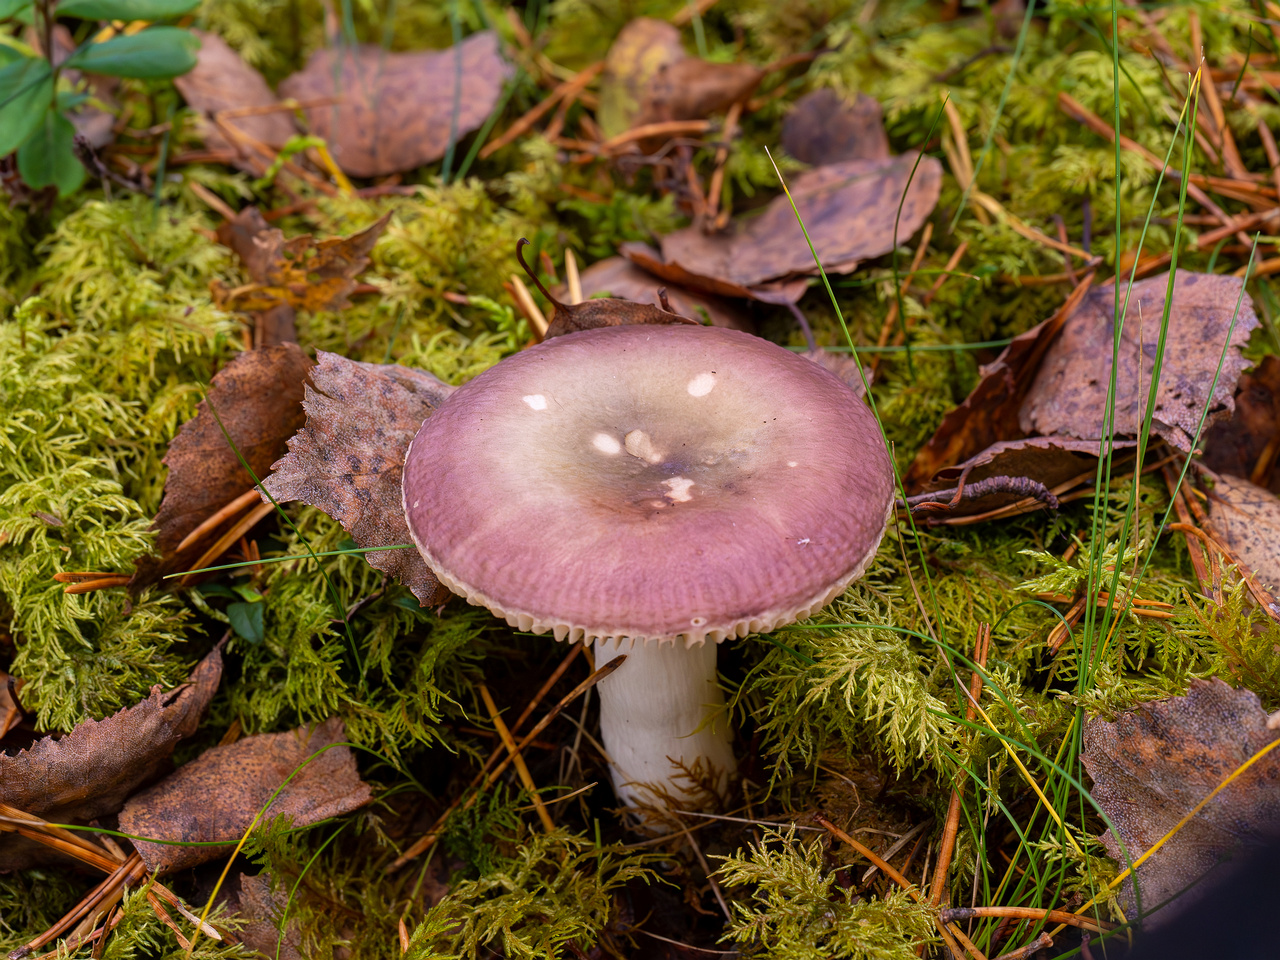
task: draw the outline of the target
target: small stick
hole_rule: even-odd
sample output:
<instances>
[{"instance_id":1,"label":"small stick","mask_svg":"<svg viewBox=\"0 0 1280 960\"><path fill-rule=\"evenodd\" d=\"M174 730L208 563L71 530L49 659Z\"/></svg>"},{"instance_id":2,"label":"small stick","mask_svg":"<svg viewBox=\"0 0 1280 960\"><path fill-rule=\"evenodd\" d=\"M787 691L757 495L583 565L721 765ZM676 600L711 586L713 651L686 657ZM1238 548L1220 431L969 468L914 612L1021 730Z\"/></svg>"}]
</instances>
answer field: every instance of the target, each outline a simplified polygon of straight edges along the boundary
<instances>
[{"instance_id":1,"label":"small stick","mask_svg":"<svg viewBox=\"0 0 1280 960\"><path fill-rule=\"evenodd\" d=\"M95 580L82 582L64 587L64 594L71 595L82 595L102 589L114 588L128 585L132 579L131 575L112 575Z\"/></svg>"},{"instance_id":2,"label":"small stick","mask_svg":"<svg viewBox=\"0 0 1280 960\"><path fill-rule=\"evenodd\" d=\"M706 216L716 227L720 227L718 209L723 186L724 171L729 153L729 145L736 132L743 107L743 101L736 101L729 107L720 136L724 142L717 149L715 157L715 167L708 185ZM724 210L726 225L729 211Z\"/></svg>"},{"instance_id":3,"label":"small stick","mask_svg":"<svg viewBox=\"0 0 1280 960\"><path fill-rule=\"evenodd\" d=\"M974 176L974 169L968 142L968 135L964 128L962 119L953 101L948 97L944 102L943 109L947 116L953 143L953 149L947 152L952 171L962 190L970 190L970 207L980 224L989 226L990 220L987 213L973 196L977 186L973 184Z\"/></svg>"},{"instance_id":4,"label":"small stick","mask_svg":"<svg viewBox=\"0 0 1280 960\"><path fill-rule=\"evenodd\" d=\"M993 958L993 960L1026 960L1040 951L1053 945L1053 937L1047 933L1042 933L1039 937L1025 946Z\"/></svg>"},{"instance_id":5,"label":"small stick","mask_svg":"<svg viewBox=\"0 0 1280 960\"><path fill-rule=\"evenodd\" d=\"M934 880L929 900L934 907L941 904L946 888L947 879L958 831L964 780L958 778L952 790L937 859L934 868ZM975 661L981 668L985 668L990 648L991 632L990 623L979 623L975 644ZM982 676L976 669L970 679L970 696L966 711L967 720L972 722L976 714L975 705L982 691Z\"/></svg>"},{"instance_id":6,"label":"small stick","mask_svg":"<svg viewBox=\"0 0 1280 960\"><path fill-rule=\"evenodd\" d=\"M230 221L235 219L237 213L220 197L198 182L193 180L188 180L186 184L193 194L226 220Z\"/></svg>"},{"instance_id":7,"label":"small stick","mask_svg":"<svg viewBox=\"0 0 1280 960\"><path fill-rule=\"evenodd\" d=\"M388 870L394 871L431 848L438 839L445 823L456 810L467 810L475 803L483 790L487 789L505 769L510 761L510 756L501 761L481 783L479 791L461 795L442 813L430 830L392 863ZM627 659L626 655L620 655L596 670L556 704L517 745L517 750L521 750L540 734L566 707L598 682L612 674Z\"/></svg>"},{"instance_id":8,"label":"small stick","mask_svg":"<svg viewBox=\"0 0 1280 960\"><path fill-rule=\"evenodd\" d=\"M509 288L519 308L534 329L535 336L540 341L545 337L549 324L545 316L534 300L524 282L518 275L513 273L510 279Z\"/></svg>"},{"instance_id":9,"label":"small stick","mask_svg":"<svg viewBox=\"0 0 1280 960\"><path fill-rule=\"evenodd\" d=\"M479 683L478 688L495 728L508 752L522 783L529 794L545 830L549 833L554 831L555 825L541 798L525 761L499 712L490 692L485 684Z\"/></svg>"},{"instance_id":10,"label":"small stick","mask_svg":"<svg viewBox=\"0 0 1280 960\"><path fill-rule=\"evenodd\" d=\"M947 922L965 921L976 918L998 917L1069 924L1094 933L1103 933L1115 926L1109 924L1065 911L1028 907L1006 906L980 906L971 907L946 908L941 911L941 918Z\"/></svg>"},{"instance_id":11,"label":"small stick","mask_svg":"<svg viewBox=\"0 0 1280 960\"><path fill-rule=\"evenodd\" d=\"M1207 115L1202 110L1197 115L1205 127L1206 131L1216 138L1220 149L1222 166L1231 177L1246 178L1250 173L1244 166L1225 116L1220 98L1211 74L1201 86L1209 110ZM1189 8L1188 19L1193 39L1192 58L1199 59L1203 67L1203 51L1200 45L1200 24L1198 14L1194 8Z\"/></svg>"},{"instance_id":12,"label":"small stick","mask_svg":"<svg viewBox=\"0 0 1280 960\"><path fill-rule=\"evenodd\" d=\"M935 279L931 288L925 295L922 302L926 306L930 305L952 273L956 271L960 262L967 251L969 241L965 240L961 242L948 260L941 274ZM895 345L898 339L895 335Z\"/></svg>"},{"instance_id":13,"label":"small stick","mask_svg":"<svg viewBox=\"0 0 1280 960\"><path fill-rule=\"evenodd\" d=\"M572 94L576 98L601 71L604 65L603 61L598 61L581 70L571 79L558 84L546 98L514 122L502 135L486 144L479 152L479 159L487 159L500 149L508 145L531 128L562 99Z\"/></svg>"},{"instance_id":14,"label":"small stick","mask_svg":"<svg viewBox=\"0 0 1280 960\"><path fill-rule=\"evenodd\" d=\"M205 567L218 558L253 527L275 509L275 505L271 503L262 503L248 513L206 550L191 568L192 572L183 577L179 584L182 589L188 587Z\"/></svg>"},{"instance_id":15,"label":"small stick","mask_svg":"<svg viewBox=\"0 0 1280 960\"><path fill-rule=\"evenodd\" d=\"M899 290L905 292L913 282L924 258L928 244L932 238L933 226L932 222L927 222L922 231L921 239L913 257L908 273L902 281ZM877 347L884 347L889 341L898 318L899 299L896 295L890 304L877 339ZM881 356L877 356L871 363L874 374Z\"/></svg>"},{"instance_id":16,"label":"small stick","mask_svg":"<svg viewBox=\"0 0 1280 960\"><path fill-rule=\"evenodd\" d=\"M905 893L918 903L924 902L918 888L895 869L867 847L839 828L822 814L818 813L812 818L834 836L845 843L881 869L889 877L903 889ZM985 956L959 929L955 924L944 924L939 918L937 922L939 932L950 949L954 952L959 952L952 940L958 940L975 960L988 960Z\"/></svg>"},{"instance_id":17,"label":"small stick","mask_svg":"<svg viewBox=\"0 0 1280 960\"><path fill-rule=\"evenodd\" d=\"M1257 130L1267 156L1270 165L1273 182L1277 191L1277 195L1280 196L1280 156L1275 139L1266 123L1260 119L1257 124Z\"/></svg>"},{"instance_id":18,"label":"small stick","mask_svg":"<svg viewBox=\"0 0 1280 960\"><path fill-rule=\"evenodd\" d=\"M579 271L575 255L572 249L565 248L565 263L566 281L568 296L568 304L573 305L581 303L584 299Z\"/></svg>"},{"instance_id":19,"label":"small stick","mask_svg":"<svg viewBox=\"0 0 1280 960\"><path fill-rule=\"evenodd\" d=\"M1194 526L1190 512L1177 479L1168 464L1161 467L1161 473L1171 496L1180 525L1188 527ZM1194 535L1186 531L1182 530L1197 583L1202 592L1209 583L1209 578L1203 554L1193 542Z\"/></svg>"},{"instance_id":20,"label":"small stick","mask_svg":"<svg viewBox=\"0 0 1280 960\"><path fill-rule=\"evenodd\" d=\"M180 553L232 516L236 515L255 501L260 501L260 495L256 486L238 496L211 515L187 534L174 550L175 555ZM192 184L193 188L199 184Z\"/></svg>"},{"instance_id":21,"label":"small stick","mask_svg":"<svg viewBox=\"0 0 1280 960\"><path fill-rule=\"evenodd\" d=\"M646 124L633 128L605 141L599 148L601 153L607 154L615 151L618 147L651 137L665 136L673 137L703 134L710 130L712 125L709 120L678 120Z\"/></svg>"}]
</instances>

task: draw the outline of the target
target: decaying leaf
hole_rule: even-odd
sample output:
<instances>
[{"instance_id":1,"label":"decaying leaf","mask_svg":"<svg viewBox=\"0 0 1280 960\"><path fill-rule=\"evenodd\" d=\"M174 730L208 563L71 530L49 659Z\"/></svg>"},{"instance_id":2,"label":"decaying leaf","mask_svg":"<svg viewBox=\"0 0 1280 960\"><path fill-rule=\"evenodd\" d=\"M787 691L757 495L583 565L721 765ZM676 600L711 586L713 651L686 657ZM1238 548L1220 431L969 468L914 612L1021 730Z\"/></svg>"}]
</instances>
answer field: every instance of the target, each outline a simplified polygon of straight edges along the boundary
<instances>
[{"instance_id":1,"label":"decaying leaf","mask_svg":"<svg viewBox=\"0 0 1280 960\"><path fill-rule=\"evenodd\" d=\"M1114 291L1108 286L1085 291L1083 283L1051 318L1013 340L995 362L982 368L980 381L963 403L946 415L937 431L917 456L904 478L909 490L950 487L964 467L981 460L990 447L1003 457L999 445L1034 435L1087 442L1084 447L1058 443L1039 447L1079 451L1098 448L1110 369ZM1187 450L1209 392L1240 291L1238 278L1179 272L1176 282L1165 359L1153 422L1156 434ZM1115 433L1118 437L1136 437L1149 387L1168 274L1134 284L1124 329L1118 376ZM1210 405L1210 420L1230 413L1236 381L1246 363L1239 350L1258 321L1246 297ZM1053 487L1052 475L1024 474ZM1038 452L1035 462L1023 466L1049 466ZM964 506L964 512L975 512L976 502Z\"/></svg>"},{"instance_id":2,"label":"decaying leaf","mask_svg":"<svg viewBox=\"0 0 1280 960\"><path fill-rule=\"evenodd\" d=\"M693 57L686 57L675 62L662 65L649 80L642 101L642 108L637 123L644 124L675 120L702 119L725 110L734 103L749 97L761 80L763 73L751 64L712 62Z\"/></svg>"},{"instance_id":3,"label":"decaying leaf","mask_svg":"<svg viewBox=\"0 0 1280 960\"><path fill-rule=\"evenodd\" d=\"M1256 575L1263 585L1280 594L1280 499L1270 491L1237 477L1220 475L1209 492L1209 512L1214 531L1219 534L1244 568L1242 572Z\"/></svg>"},{"instance_id":4,"label":"decaying leaf","mask_svg":"<svg viewBox=\"0 0 1280 960\"><path fill-rule=\"evenodd\" d=\"M479 128L495 107L504 82L513 70L500 55L497 34L482 30L449 50L390 53L377 45L320 50L312 56L304 70L289 77L279 85L279 94L303 101L340 97L342 102L305 110L311 130L326 140L338 165L350 175L369 178L407 171L440 159L447 151L451 136L458 139Z\"/></svg>"},{"instance_id":5,"label":"decaying leaf","mask_svg":"<svg viewBox=\"0 0 1280 960\"><path fill-rule=\"evenodd\" d=\"M791 193L824 268L829 273L850 272L861 262L891 251L895 237L902 243L917 231L936 206L941 182L941 165L933 157L924 156L912 177L917 155L906 154L883 161L857 160L828 165L802 174L791 186ZM696 228L686 228L661 238L661 254L639 244L624 244L622 253L646 269L666 279L710 293L751 297L769 302L794 303L808 284L800 279L817 273L805 236L785 195L774 199L762 215L741 220L723 234L708 236ZM906 191L906 199L898 218L898 201Z\"/></svg>"},{"instance_id":6,"label":"decaying leaf","mask_svg":"<svg viewBox=\"0 0 1280 960\"><path fill-rule=\"evenodd\" d=\"M852 160L887 160L890 156L888 137L883 125L883 111L878 101L865 94L859 94L851 105L832 88L822 88L806 95L796 102L783 122L782 145L789 154L799 160L817 166Z\"/></svg>"},{"instance_id":7,"label":"decaying leaf","mask_svg":"<svg viewBox=\"0 0 1280 960\"><path fill-rule=\"evenodd\" d=\"M651 18L641 17L631 21L621 30L608 51L601 77L600 104L597 117L605 137L612 137L629 129L638 122L643 110L643 99L650 80L664 67L678 62L686 57L677 28L668 22Z\"/></svg>"},{"instance_id":8,"label":"decaying leaf","mask_svg":"<svg viewBox=\"0 0 1280 960\"><path fill-rule=\"evenodd\" d=\"M522 238L517 244L516 257L531 280L550 302L554 311L543 339L601 327L640 324L664 325L674 323L696 324L700 321L678 315L666 303L659 306L615 297L588 299L573 304L562 302L546 289L537 275L524 260L522 250L528 241ZM658 296L660 304L663 295Z\"/></svg>"},{"instance_id":9,"label":"decaying leaf","mask_svg":"<svg viewBox=\"0 0 1280 960\"><path fill-rule=\"evenodd\" d=\"M301 929L295 918L288 921L282 939L279 926L288 904L288 893L283 890L272 890L271 877L267 874L252 876L240 874L237 912L248 922L238 933L240 941L247 947L268 958L276 959L279 946L279 960L304 960Z\"/></svg>"},{"instance_id":10,"label":"decaying leaf","mask_svg":"<svg viewBox=\"0 0 1280 960\"><path fill-rule=\"evenodd\" d=\"M278 502L299 501L315 506L340 522L362 548L413 544L403 514L401 483L404 454L423 421L455 389L427 373L399 366L354 362L332 353L320 352L304 394L305 425L288 443L288 454L278 461L265 485ZM411 548L365 553L368 563L403 582L424 606L442 601L447 595L416 550Z\"/></svg>"},{"instance_id":11,"label":"decaying leaf","mask_svg":"<svg viewBox=\"0 0 1280 960\"><path fill-rule=\"evenodd\" d=\"M236 165L251 172L259 172L270 160L254 153L250 140L277 150L297 133L290 110L269 110L279 106L279 101L260 74L246 63L220 36L194 29L201 42L195 69L174 79L175 86L200 117L199 132L210 150L232 150L237 154ZM212 118L220 112L246 109L263 108L270 111L225 118L222 123L234 129L229 138ZM256 163L246 161L247 156L256 156ZM244 134L245 138L236 137L236 132Z\"/></svg>"},{"instance_id":12,"label":"decaying leaf","mask_svg":"<svg viewBox=\"0 0 1280 960\"><path fill-rule=\"evenodd\" d=\"M247 311L267 311L285 303L293 308L314 311L339 311L350 305L348 298L357 285L356 277L369 265L369 255L392 215L388 213L363 230L349 236L316 241L311 235L301 235L286 240L281 229L267 228L259 213L245 211L220 231L220 239L240 253L255 282L249 286L228 292L219 286L214 292L226 308Z\"/></svg>"},{"instance_id":13,"label":"decaying leaf","mask_svg":"<svg viewBox=\"0 0 1280 960\"><path fill-rule=\"evenodd\" d=\"M1193 681L1187 696L1146 704L1112 722L1092 718L1085 726L1082 760L1093 782L1093 795L1114 826L1102 837L1110 855L1123 865L1143 854L1245 762L1280 735L1267 727L1268 717L1254 692L1233 689L1217 679ZM1199 881L1222 861L1275 836L1280 829L1280 751L1272 751L1225 788L1136 871L1143 910L1148 912L1169 898L1180 897L1170 907L1154 914L1154 924L1188 908L1211 884ZM1121 901L1128 917L1133 920L1137 905L1131 880L1121 887Z\"/></svg>"},{"instance_id":14,"label":"decaying leaf","mask_svg":"<svg viewBox=\"0 0 1280 960\"><path fill-rule=\"evenodd\" d=\"M687 289L654 276L623 257L611 257L594 264L581 273L582 293L587 297L603 295L660 306L659 289L665 289L672 310L679 315L701 321L709 320L712 325L754 332L754 325L750 317L733 303L720 297ZM563 288L560 293L563 300Z\"/></svg>"},{"instance_id":15,"label":"decaying leaf","mask_svg":"<svg viewBox=\"0 0 1280 960\"><path fill-rule=\"evenodd\" d=\"M1211 421L1229 416L1234 406L1233 395L1240 375L1248 364L1240 352L1258 321L1248 297L1242 302L1217 384L1212 386L1240 295L1242 278L1178 271L1175 281L1164 360L1152 421L1153 431L1178 449L1189 451L1206 401ZM1022 405L1019 420L1023 432L1091 439L1101 437L1111 363L1114 326L1113 289L1103 287L1090 292L1048 351ZM1137 436L1144 414L1158 342L1168 274L1133 284L1119 348L1114 429L1118 435Z\"/></svg>"},{"instance_id":16,"label":"decaying leaf","mask_svg":"<svg viewBox=\"0 0 1280 960\"><path fill-rule=\"evenodd\" d=\"M10 756L0 752L0 802L53 822L82 822L115 813L138 787L155 777L181 738L194 734L204 711L216 691L222 672L222 656L216 648L196 667L186 685L163 693L157 685L146 700L100 721L85 720L62 738L45 737L28 749ZM20 869L47 858L48 848L8 835L0 846L0 870Z\"/></svg>"},{"instance_id":17,"label":"decaying leaf","mask_svg":"<svg viewBox=\"0 0 1280 960\"><path fill-rule=\"evenodd\" d=\"M196 416L184 424L172 442L164 461L169 469L163 500L154 522L158 529L157 546L166 568L173 568L175 549L187 535L213 513L252 488L254 480L241 464L227 437L259 478L265 477L272 463L285 453L287 441L303 424L305 415L301 405L304 381L312 363L296 344L281 344L241 353L213 377L207 399L198 406Z\"/></svg>"},{"instance_id":18,"label":"decaying leaf","mask_svg":"<svg viewBox=\"0 0 1280 960\"><path fill-rule=\"evenodd\" d=\"M10 681L13 680L15 691L20 691L23 681L12 678L8 674L0 669L0 740L1 742L7 733L21 722L23 714L18 705L11 696L9 690Z\"/></svg>"},{"instance_id":19,"label":"decaying leaf","mask_svg":"<svg viewBox=\"0 0 1280 960\"><path fill-rule=\"evenodd\" d=\"M1275 469L1280 453L1280 357L1268 355L1251 371L1241 375L1235 397L1235 408L1230 420L1218 423L1208 430L1204 443L1204 463L1215 472L1249 479L1254 483L1268 488L1274 493L1280 493L1280 472Z\"/></svg>"},{"instance_id":20,"label":"decaying leaf","mask_svg":"<svg viewBox=\"0 0 1280 960\"><path fill-rule=\"evenodd\" d=\"M332 717L315 728L302 727L292 732L252 736L228 745L213 747L154 786L130 798L119 815L120 827L128 833L170 841L238 841L277 789L284 785L263 816L265 821L282 815L291 817L294 826L303 826L354 811L371 800L370 788L360 779L352 751L340 743L346 738L341 720ZM193 866L227 854L226 847L188 847L142 841L133 842L149 871L158 875Z\"/></svg>"}]
</instances>

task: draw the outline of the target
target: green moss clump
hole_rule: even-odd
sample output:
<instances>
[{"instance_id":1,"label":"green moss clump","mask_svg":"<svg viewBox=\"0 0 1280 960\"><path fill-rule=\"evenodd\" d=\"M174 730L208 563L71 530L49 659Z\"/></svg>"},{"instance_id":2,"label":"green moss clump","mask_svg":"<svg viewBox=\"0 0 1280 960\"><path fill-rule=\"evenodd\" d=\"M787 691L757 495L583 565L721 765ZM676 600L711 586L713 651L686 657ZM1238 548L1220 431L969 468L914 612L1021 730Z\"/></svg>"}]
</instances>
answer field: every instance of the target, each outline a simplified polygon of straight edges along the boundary
<instances>
[{"instance_id":1,"label":"green moss clump","mask_svg":"<svg viewBox=\"0 0 1280 960\"><path fill-rule=\"evenodd\" d=\"M838 885L821 841L797 842L793 830L783 833L767 829L764 840L723 859L716 873L727 889L750 887L749 897L732 902L734 916L722 940L742 944L743 955L800 960L839 958L846 960L913 960L919 945L937 940L929 907L911 901L904 892L895 890L878 900L862 900Z\"/></svg>"}]
</instances>

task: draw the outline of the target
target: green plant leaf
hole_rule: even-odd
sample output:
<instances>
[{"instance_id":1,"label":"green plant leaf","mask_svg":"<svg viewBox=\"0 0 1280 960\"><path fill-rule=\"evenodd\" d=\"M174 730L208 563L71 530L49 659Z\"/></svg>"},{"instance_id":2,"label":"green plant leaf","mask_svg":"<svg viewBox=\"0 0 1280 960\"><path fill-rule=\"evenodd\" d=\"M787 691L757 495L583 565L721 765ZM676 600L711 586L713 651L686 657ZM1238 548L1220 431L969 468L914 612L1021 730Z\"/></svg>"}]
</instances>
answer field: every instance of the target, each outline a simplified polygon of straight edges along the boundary
<instances>
[{"instance_id":1,"label":"green plant leaf","mask_svg":"<svg viewBox=\"0 0 1280 960\"><path fill-rule=\"evenodd\" d=\"M229 605L226 611L231 627L240 637L253 644L261 644L265 639L265 625L264 620L265 604L260 602L251 603L234 603Z\"/></svg>"},{"instance_id":2,"label":"green plant leaf","mask_svg":"<svg viewBox=\"0 0 1280 960\"><path fill-rule=\"evenodd\" d=\"M145 20L150 21L166 19L188 13L199 5L199 0L63 0L58 5L57 14L92 20L121 20L126 21ZM12 3L21 0L7 0Z\"/></svg>"},{"instance_id":3,"label":"green plant leaf","mask_svg":"<svg viewBox=\"0 0 1280 960\"><path fill-rule=\"evenodd\" d=\"M86 175L85 169L73 152L74 128L66 118L52 110L45 110L34 134L19 147L17 154L18 170L24 182L34 190L56 184L60 197L75 192L83 183Z\"/></svg>"},{"instance_id":4,"label":"green plant leaf","mask_svg":"<svg viewBox=\"0 0 1280 960\"><path fill-rule=\"evenodd\" d=\"M30 6L32 0L0 0L0 20L4 20L14 16L25 7Z\"/></svg>"},{"instance_id":5,"label":"green plant leaf","mask_svg":"<svg viewBox=\"0 0 1280 960\"><path fill-rule=\"evenodd\" d=\"M94 43L76 52L65 62L64 67L81 69L93 73L148 79L168 78L184 74L194 67L200 42L190 31L175 27L160 26L150 28L134 35L115 37L102 43Z\"/></svg>"},{"instance_id":6,"label":"green plant leaf","mask_svg":"<svg viewBox=\"0 0 1280 960\"><path fill-rule=\"evenodd\" d=\"M9 154L33 134L53 101L53 82L51 69L47 61L33 58L23 58L0 68L0 157Z\"/></svg>"}]
</instances>

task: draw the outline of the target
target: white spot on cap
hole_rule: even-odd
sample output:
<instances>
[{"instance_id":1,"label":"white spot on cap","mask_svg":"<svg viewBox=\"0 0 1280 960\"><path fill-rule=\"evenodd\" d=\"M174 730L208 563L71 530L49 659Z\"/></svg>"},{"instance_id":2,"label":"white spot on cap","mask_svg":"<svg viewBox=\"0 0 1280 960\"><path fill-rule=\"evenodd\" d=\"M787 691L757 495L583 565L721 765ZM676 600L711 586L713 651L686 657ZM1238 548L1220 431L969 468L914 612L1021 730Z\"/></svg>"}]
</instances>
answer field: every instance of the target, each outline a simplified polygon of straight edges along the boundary
<instances>
[{"instance_id":1,"label":"white spot on cap","mask_svg":"<svg viewBox=\"0 0 1280 960\"><path fill-rule=\"evenodd\" d=\"M615 455L621 452L622 446L616 438L606 433L598 433L593 437L592 444L595 449L603 453L611 455Z\"/></svg>"},{"instance_id":2,"label":"white spot on cap","mask_svg":"<svg viewBox=\"0 0 1280 960\"><path fill-rule=\"evenodd\" d=\"M703 372L694 377L687 385L687 392L694 397L703 397L710 393L715 384L715 375L711 372Z\"/></svg>"},{"instance_id":3,"label":"white spot on cap","mask_svg":"<svg viewBox=\"0 0 1280 960\"><path fill-rule=\"evenodd\" d=\"M634 430L625 435L624 444L627 452L631 455L651 463L660 463L664 457L655 448L651 439L647 433L642 430Z\"/></svg>"},{"instance_id":4,"label":"white spot on cap","mask_svg":"<svg viewBox=\"0 0 1280 960\"><path fill-rule=\"evenodd\" d=\"M806 537L796 541L798 545L807 545L811 543L811 539Z\"/></svg>"},{"instance_id":5,"label":"white spot on cap","mask_svg":"<svg viewBox=\"0 0 1280 960\"><path fill-rule=\"evenodd\" d=\"M525 395L522 399L532 410L539 411L547 409L548 404L544 395L538 394L533 395Z\"/></svg>"},{"instance_id":6,"label":"white spot on cap","mask_svg":"<svg viewBox=\"0 0 1280 960\"><path fill-rule=\"evenodd\" d=\"M798 465L797 461L788 461L786 466L793 468L798 466Z\"/></svg>"},{"instance_id":7,"label":"white spot on cap","mask_svg":"<svg viewBox=\"0 0 1280 960\"><path fill-rule=\"evenodd\" d=\"M707 621L705 617L698 616L692 618L690 622L691 626L696 627L700 627L706 625Z\"/></svg>"},{"instance_id":8,"label":"white spot on cap","mask_svg":"<svg viewBox=\"0 0 1280 960\"><path fill-rule=\"evenodd\" d=\"M665 497L675 502L686 502L692 499L689 490L694 484L693 480L683 477L673 477L662 482L668 487L670 491Z\"/></svg>"}]
</instances>

